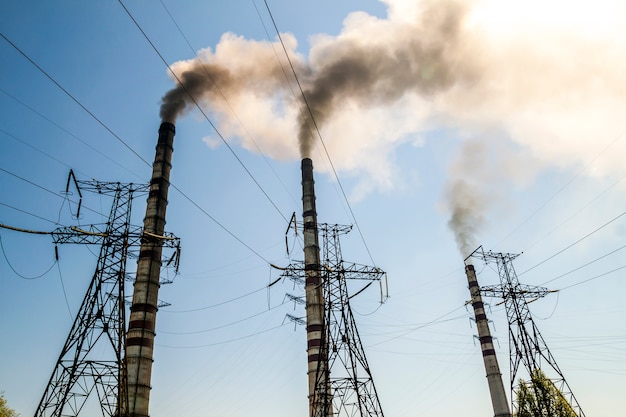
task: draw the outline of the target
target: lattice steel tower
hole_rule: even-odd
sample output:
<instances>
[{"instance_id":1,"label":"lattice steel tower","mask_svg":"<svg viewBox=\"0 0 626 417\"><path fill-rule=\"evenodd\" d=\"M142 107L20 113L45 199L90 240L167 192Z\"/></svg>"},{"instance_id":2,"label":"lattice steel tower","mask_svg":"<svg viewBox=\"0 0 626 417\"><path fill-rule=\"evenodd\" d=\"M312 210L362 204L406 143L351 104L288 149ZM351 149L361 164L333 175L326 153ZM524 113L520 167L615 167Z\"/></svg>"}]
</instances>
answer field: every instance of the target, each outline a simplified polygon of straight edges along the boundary
<instances>
[{"instance_id":1,"label":"lattice steel tower","mask_svg":"<svg viewBox=\"0 0 626 417\"><path fill-rule=\"evenodd\" d=\"M546 368L551 368L556 375L551 376L546 373L579 417L584 417L585 415L557 363L535 323L527 304L552 292L546 288L520 284L513 265L513 260L520 255L477 251L471 256L481 259L486 263L496 263L500 280L500 285L481 287L481 295L503 298L507 315L509 332L510 374L511 392L515 392L519 368L522 364L530 377L538 370L546 371Z\"/></svg>"},{"instance_id":2,"label":"lattice steel tower","mask_svg":"<svg viewBox=\"0 0 626 417\"><path fill-rule=\"evenodd\" d=\"M88 229L76 227L59 228L50 233L55 244L69 243L80 244L100 244L100 252L95 272L56 364L51 377L36 411L35 417L67 417L80 415L82 411L93 416L94 410L85 408L91 395L95 393L103 417L124 417L128 415L127 372L125 358L125 295L126 265L133 248L138 248L143 234L142 228L129 224L133 198L148 193L148 185L123 184L117 182L77 181L73 178L82 200L81 190L112 196L114 201L105 228L91 225ZM175 249L171 265L177 264L179 249L179 240L169 234L164 245Z\"/></svg>"},{"instance_id":3,"label":"lattice steel tower","mask_svg":"<svg viewBox=\"0 0 626 417\"><path fill-rule=\"evenodd\" d=\"M324 302L324 317L319 356L325 360L319 361L315 381L315 393L316 399L310 412L312 417L329 417L352 416L371 417L384 416L368 363L365 354L350 305L350 298L355 296L375 281L380 281L385 274L380 268L344 262L341 251L339 236L349 232L353 226L319 224L318 230L322 238L322 252L320 269L321 285ZM301 283L305 278L305 267L301 264L291 264L283 275ZM348 294L347 280L364 280L369 282L364 288L352 295ZM327 366L328 372L324 371Z\"/></svg>"}]
</instances>

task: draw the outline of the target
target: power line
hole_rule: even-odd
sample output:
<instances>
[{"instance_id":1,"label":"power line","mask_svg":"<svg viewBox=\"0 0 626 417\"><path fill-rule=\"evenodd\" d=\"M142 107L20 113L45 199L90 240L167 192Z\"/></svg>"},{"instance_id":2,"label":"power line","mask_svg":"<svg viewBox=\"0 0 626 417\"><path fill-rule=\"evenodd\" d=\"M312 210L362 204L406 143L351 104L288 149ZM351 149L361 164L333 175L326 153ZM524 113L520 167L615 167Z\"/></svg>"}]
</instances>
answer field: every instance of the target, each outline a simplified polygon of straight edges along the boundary
<instances>
[{"instance_id":1,"label":"power line","mask_svg":"<svg viewBox=\"0 0 626 417\"><path fill-rule=\"evenodd\" d=\"M266 263L271 264L272 263L259 253L237 236L211 215L179 188L170 182L170 186L177 191L189 202L215 223L219 227L225 232L242 245Z\"/></svg>"},{"instance_id":2,"label":"power line","mask_svg":"<svg viewBox=\"0 0 626 417\"><path fill-rule=\"evenodd\" d=\"M29 184L33 186L49 193L57 197L61 197L59 194L46 188L31 181L25 178L0 167L0 171L1 171L16 178Z\"/></svg>"},{"instance_id":3,"label":"power line","mask_svg":"<svg viewBox=\"0 0 626 417\"><path fill-rule=\"evenodd\" d=\"M244 318L224 325L219 326L208 329L201 330L188 332L176 332L166 331L159 329L159 332L162 333L176 335L187 335L205 333L217 330L235 325L246 321L259 316L280 307L289 302L290 301L284 301L284 302L268 309L264 310L260 312Z\"/></svg>"},{"instance_id":4,"label":"power line","mask_svg":"<svg viewBox=\"0 0 626 417\"><path fill-rule=\"evenodd\" d=\"M614 182L591 200L581 208L562 222L548 233L547 234L525 249L523 252L525 252L529 250L535 246L540 242L549 236L576 216L596 201L614 187L626 178L626 174Z\"/></svg>"},{"instance_id":5,"label":"power line","mask_svg":"<svg viewBox=\"0 0 626 417\"><path fill-rule=\"evenodd\" d=\"M120 4L147 41L162 61L181 87L182 87L196 107L211 126L222 141L241 166L271 204L285 221L285 223L289 220L285 217L277 206L243 162L221 133L216 126L201 107L196 99L181 81L171 68L161 53L142 28L121 0L118 0Z\"/></svg>"},{"instance_id":6,"label":"power line","mask_svg":"<svg viewBox=\"0 0 626 417\"><path fill-rule=\"evenodd\" d=\"M458 317L453 318L449 319L443 320L442 319L459 310L466 307L462 305L430 321L414 327L408 330L404 331L398 335L383 341L377 343L371 344L367 347L371 347L387 343L391 341L405 336L413 332L432 325L452 320L458 319Z\"/></svg>"},{"instance_id":7,"label":"power line","mask_svg":"<svg viewBox=\"0 0 626 417\"><path fill-rule=\"evenodd\" d=\"M272 50L280 67L286 82L286 84L291 92L292 96L296 99L296 93L292 86L293 85L289 82L289 78L282 61L280 59L272 42L271 41L269 32L267 28L255 1L253 0L253 4L254 6L265 33L268 40L272 46Z\"/></svg>"},{"instance_id":8,"label":"power line","mask_svg":"<svg viewBox=\"0 0 626 417\"><path fill-rule=\"evenodd\" d=\"M57 193L23 177L4 169L0 167L0 171L12 176L33 186L65 200L68 197L62 196ZM80 206L84 209L92 212L101 216L104 215L97 211L86 206ZM8 207L13 208L19 211L23 211L24 210L17 209L11 206L5 204L1 204ZM75 201L67 200L75 204L77 204ZM51 223L58 224L58 222L53 222ZM50 220L44 219L45 220L51 222ZM31 215L31 213L24 212ZM32 215L38 217L40 216Z\"/></svg>"},{"instance_id":9,"label":"power line","mask_svg":"<svg viewBox=\"0 0 626 417\"><path fill-rule=\"evenodd\" d=\"M224 305L232 302L249 296L264 290L270 286L267 285L255 290L247 293L237 297L215 304L198 308L186 310L166 310L166 312L171 313L186 313L200 311L209 309Z\"/></svg>"},{"instance_id":10,"label":"power line","mask_svg":"<svg viewBox=\"0 0 626 417\"><path fill-rule=\"evenodd\" d=\"M22 209L0 202L0 205L4 206L11 209L22 213L51 223L55 225L58 225L59 223L48 219L38 215L34 214Z\"/></svg>"},{"instance_id":11,"label":"power line","mask_svg":"<svg viewBox=\"0 0 626 417\"><path fill-rule=\"evenodd\" d=\"M352 218L370 259L373 265L377 266L370 251L360 227L357 221L344 189L339 178L326 146L314 117L313 113L298 77L281 35L279 31L275 20L267 2L267 0L264 0L265 5L282 46L284 52L296 81L305 105L312 121L318 137L322 145L329 162L342 194L345 200Z\"/></svg>"},{"instance_id":12,"label":"power line","mask_svg":"<svg viewBox=\"0 0 626 417\"><path fill-rule=\"evenodd\" d=\"M4 258L6 260L7 264L12 271L20 278L26 280L35 280L39 279L43 277L50 272L54 266L59 261L55 259L55 260L51 266L44 272L38 275L32 276L27 276L17 271L12 264L9 259L6 253L3 241L1 234L0 235L0 248Z\"/></svg>"},{"instance_id":13,"label":"power line","mask_svg":"<svg viewBox=\"0 0 626 417\"><path fill-rule=\"evenodd\" d=\"M580 266L563 274L560 275L541 284L539 284L539 286L543 286L546 284L554 281L568 275L581 269L596 262L609 256L625 248L626 248L626 245L624 245L620 247L595 259Z\"/></svg>"},{"instance_id":14,"label":"power line","mask_svg":"<svg viewBox=\"0 0 626 417\"><path fill-rule=\"evenodd\" d=\"M274 167L270 164L269 160L256 141L250 132L246 127L222 90L217 82L211 74L204 62L198 57L199 61L204 69L207 76L216 88L235 117L240 125L244 130L247 136L252 142L265 162L284 189L293 201L295 202L295 200L284 183L278 175ZM176 27L188 46L191 52L197 56L196 50L192 45L180 26L162 0L159 0L162 6ZM279 214L283 215L279 210Z\"/></svg>"},{"instance_id":15,"label":"power line","mask_svg":"<svg viewBox=\"0 0 626 417\"><path fill-rule=\"evenodd\" d=\"M74 319L74 316L71 310L68 299L65 287L63 278L58 260L57 261L56 263L60 281L64 297L64 298L70 318Z\"/></svg>"},{"instance_id":16,"label":"power line","mask_svg":"<svg viewBox=\"0 0 626 417\"><path fill-rule=\"evenodd\" d=\"M28 143L14 135L2 129L0 129L0 133L1 133L11 138L36 151L58 163L68 168L71 168L71 166L53 156L46 152Z\"/></svg>"},{"instance_id":17,"label":"power line","mask_svg":"<svg viewBox=\"0 0 626 417\"><path fill-rule=\"evenodd\" d=\"M41 67L24 52L20 49L3 34L0 31L0 36L4 39L52 82L94 119L135 155L148 166L152 166L144 159L121 138L88 109ZM270 262L244 242L207 212L175 185L170 183L170 186L177 191L194 206L196 207L228 234L265 262L269 264ZM131 18L135 21L123 4L120 2ZM0 168L1 171L9 172ZM157 51L162 60L163 58ZM150 40L146 37L151 44ZM138 26L140 30L142 29Z\"/></svg>"},{"instance_id":18,"label":"power line","mask_svg":"<svg viewBox=\"0 0 626 417\"><path fill-rule=\"evenodd\" d=\"M58 82L14 43L2 33L0 31L0 36L44 75L60 89L88 114L99 124L105 129L123 145L148 166L152 165L144 159L131 147L119 136L100 119L84 105L73 95Z\"/></svg>"},{"instance_id":19,"label":"power line","mask_svg":"<svg viewBox=\"0 0 626 417\"><path fill-rule=\"evenodd\" d=\"M165 348L178 349L190 349L207 347L211 347L225 344L246 339L265 333L272 331L284 326L285 324L284 322L283 324L248 335L236 338L214 343L202 345L188 346L173 346L163 345L156 343L154 345Z\"/></svg>"},{"instance_id":20,"label":"power line","mask_svg":"<svg viewBox=\"0 0 626 417\"><path fill-rule=\"evenodd\" d=\"M528 217L512 231L500 241L497 245L499 245L505 241L522 227L543 209L562 192L572 183L588 169L591 165L596 160L626 134L625 130L618 135L603 149L590 160L586 163L584 167L580 170L572 177L560 188L547 200Z\"/></svg>"},{"instance_id":21,"label":"power line","mask_svg":"<svg viewBox=\"0 0 626 417\"><path fill-rule=\"evenodd\" d=\"M612 270L590 278L584 280L579 282L560 289L560 291L566 290L571 288L596 279L603 277L612 273L623 269L626 268L626 265L619 267Z\"/></svg>"},{"instance_id":22,"label":"power line","mask_svg":"<svg viewBox=\"0 0 626 417\"><path fill-rule=\"evenodd\" d=\"M108 156L91 145L87 142L58 124L54 121L33 108L16 97L12 95L6 91L0 88L0 92L1 92L32 112L48 122L57 128L95 152L131 174L138 178L143 178L126 167L114 159ZM16 139L13 135L9 135Z\"/></svg>"},{"instance_id":23,"label":"power line","mask_svg":"<svg viewBox=\"0 0 626 417\"><path fill-rule=\"evenodd\" d=\"M582 241L605 227L609 225L623 216L626 215L626 210L617 216L600 226L592 231L566 247L535 265L522 272L517 275L520 276L532 270L550 260L564 252Z\"/></svg>"}]
</instances>

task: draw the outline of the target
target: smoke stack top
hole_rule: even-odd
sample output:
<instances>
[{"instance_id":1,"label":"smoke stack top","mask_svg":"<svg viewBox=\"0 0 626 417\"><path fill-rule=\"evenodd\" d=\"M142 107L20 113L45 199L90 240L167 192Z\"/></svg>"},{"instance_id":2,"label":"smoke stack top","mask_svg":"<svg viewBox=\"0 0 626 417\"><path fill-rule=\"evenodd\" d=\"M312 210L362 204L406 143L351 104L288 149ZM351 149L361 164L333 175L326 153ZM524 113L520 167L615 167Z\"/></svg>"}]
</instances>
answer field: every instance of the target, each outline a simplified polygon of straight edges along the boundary
<instances>
[{"instance_id":1,"label":"smoke stack top","mask_svg":"<svg viewBox=\"0 0 626 417\"><path fill-rule=\"evenodd\" d=\"M301 164L302 180L305 181L309 181L313 180L313 167L312 160L309 158L305 158L301 160Z\"/></svg>"},{"instance_id":2,"label":"smoke stack top","mask_svg":"<svg viewBox=\"0 0 626 417\"><path fill-rule=\"evenodd\" d=\"M175 126L173 123L169 122L162 122L159 128L159 133L167 131L171 131L173 136L174 134L175 136Z\"/></svg>"}]
</instances>

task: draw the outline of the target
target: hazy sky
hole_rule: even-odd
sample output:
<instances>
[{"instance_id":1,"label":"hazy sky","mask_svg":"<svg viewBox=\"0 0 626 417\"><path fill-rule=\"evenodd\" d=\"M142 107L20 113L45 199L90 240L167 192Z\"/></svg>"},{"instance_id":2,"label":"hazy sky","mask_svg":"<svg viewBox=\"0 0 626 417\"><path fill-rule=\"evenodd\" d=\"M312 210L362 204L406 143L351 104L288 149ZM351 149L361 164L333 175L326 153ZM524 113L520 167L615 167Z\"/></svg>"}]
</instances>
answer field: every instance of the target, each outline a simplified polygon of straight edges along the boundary
<instances>
[{"instance_id":1,"label":"hazy sky","mask_svg":"<svg viewBox=\"0 0 626 417\"><path fill-rule=\"evenodd\" d=\"M625 249L626 231L626 127L624 123L626 82L626 7L618 1L408 1L268 1L285 47L280 42L263 1L123 2L154 46L147 41L119 2L41 2L8 0L2 3L0 91L0 224L46 232L65 225L104 223L112 202L106 197L86 193L79 221L74 219L76 195L62 195L70 167L79 179L141 183L149 180L161 115L177 124L166 229L182 239L181 273L161 289L160 298L171 305L158 311L150 416L234 416L307 415L306 330L284 318L288 314L303 318L305 309L288 301L284 294L302 295L304 290L288 280L265 288L280 275L268 263L284 266L301 258L300 236L284 235L292 213L301 218L299 157L306 154L314 160L319 221L351 225L353 211L363 236L355 230L341 242L345 260L377 265L388 273L390 299L381 306L379 290L373 286L351 301L385 415L398 417L491 415L492 411L479 344L476 339L462 259L478 245L497 252L523 253L514 263L521 282L561 290L529 305L537 324L586 415L619 416L626 407ZM25 417L35 412L96 265L98 247L62 245L57 264L51 238L0 229L0 387L11 406ZM500 301L486 299L504 382L509 385L507 320ZM333 167L306 113L285 52L307 97ZM475 262L480 285L497 284L496 266ZM194 98L202 112L176 87L175 79L195 79ZM144 196L134 201L133 224L141 224L145 208ZM170 90L168 104L162 111L162 97ZM332 172L335 168L350 207Z\"/></svg>"}]
</instances>

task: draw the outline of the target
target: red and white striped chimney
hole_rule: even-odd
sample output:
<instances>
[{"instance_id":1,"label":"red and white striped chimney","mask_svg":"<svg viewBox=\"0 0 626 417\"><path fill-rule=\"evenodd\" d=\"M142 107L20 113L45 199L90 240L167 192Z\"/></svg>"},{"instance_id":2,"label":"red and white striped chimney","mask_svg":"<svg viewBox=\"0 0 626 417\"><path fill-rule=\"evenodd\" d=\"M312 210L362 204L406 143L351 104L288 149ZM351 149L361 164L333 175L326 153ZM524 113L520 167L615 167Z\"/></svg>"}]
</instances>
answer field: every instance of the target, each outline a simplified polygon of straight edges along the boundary
<instances>
[{"instance_id":1,"label":"red and white striped chimney","mask_svg":"<svg viewBox=\"0 0 626 417\"><path fill-rule=\"evenodd\" d=\"M323 293L319 243L312 160L306 157L301 164L302 178L304 235L305 290L308 370L309 404L310 416L319 415L326 417L332 415L332 402L330 396L327 349L323 349L323 343L328 343L324 336L325 330L324 315L325 311Z\"/></svg>"},{"instance_id":2,"label":"red and white striped chimney","mask_svg":"<svg viewBox=\"0 0 626 417\"><path fill-rule=\"evenodd\" d=\"M126 361L128 380L128 395L129 417L148 417L148 413L151 383L151 374L153 359L153 350L160 283L161 262L163 241L160 237L164 234L166 212L175 127L172 123L164 122L160 126L146 211L144 222L144 233L141 243L129 322L129 327L126 339Z\"/></svg>"},{"instance_id":3,"label":"red and white striped chimney","mask_svg":"<svg viewBox=\"0 0 626 417\"><path fill-rule=\"evenodd\" d=\"M473 307L483 359L495 417L511 417L509 406L504 387L490 331L487 317L485 312L479 285L477 279L474 266L470 264L465 266L466 274L468 281L471 298L471 303Z\"/></svg>"}]
</instances>

